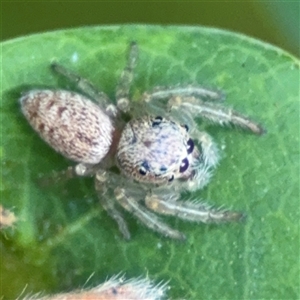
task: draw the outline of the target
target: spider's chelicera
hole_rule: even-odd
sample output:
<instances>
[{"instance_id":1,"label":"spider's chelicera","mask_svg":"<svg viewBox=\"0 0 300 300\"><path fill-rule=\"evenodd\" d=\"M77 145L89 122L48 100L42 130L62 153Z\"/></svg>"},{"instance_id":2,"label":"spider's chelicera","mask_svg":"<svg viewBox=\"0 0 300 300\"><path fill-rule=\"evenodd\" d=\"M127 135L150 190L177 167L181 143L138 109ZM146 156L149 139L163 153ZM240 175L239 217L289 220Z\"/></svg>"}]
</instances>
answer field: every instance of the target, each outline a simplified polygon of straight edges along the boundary
<instances>
[{"instance_id":1,"label":"spider's chelicera","mask_svg":"<svg viewBox=\"0 0 300 300\"><path fill-rule=\"evenodd\" d=\"M209 182L211 171L217 165L219 158L217 147L210 136L197 128L194 118L201 117L222 125L230 123L248 129L257 134L263 134L262 127L245 116L233 110L222 106L217 102L223 97L220 92L196 86L157 88L150 92L144 93L142 99L134 102L129 100L129 91L138 54L137 43L131 43L127 64L122 74L116 90L116 105L112 104L106 95L95 88L86 80L74 74L56 63L51 65L54 71L76 83L79 89L90 98L66 90L33 90L23 94L20 100L23 113L31 125L50 146L66 157L78 163L63 173L69 176L95 176L95 187L102 205L107 212L117 223L124 237L129 240L130 235L127 225L118 206L131 213L146 226L170 238L185 239L185 235L162 222L155 213L175 216L182 219L203 223L233 221L240 220L242 213L214 208L192 199L186 201L180 200L182 191L192 191L200 189Z\"/></svg>"}]
</instances>

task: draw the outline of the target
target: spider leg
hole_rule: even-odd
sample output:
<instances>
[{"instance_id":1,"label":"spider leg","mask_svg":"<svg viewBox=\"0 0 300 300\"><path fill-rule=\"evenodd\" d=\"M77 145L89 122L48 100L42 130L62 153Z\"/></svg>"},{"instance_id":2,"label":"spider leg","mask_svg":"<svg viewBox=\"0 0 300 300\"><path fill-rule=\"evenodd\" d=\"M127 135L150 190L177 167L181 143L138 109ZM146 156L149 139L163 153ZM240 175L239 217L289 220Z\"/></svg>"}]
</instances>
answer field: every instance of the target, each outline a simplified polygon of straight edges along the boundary
<instances>
[{"instance_id":1,"label":"spider leg","mask_svg":"<svg viewBox=\"0 0 300 300\"><path fill-rule=\"evenodd\" d=\"M98 170L96 175L95 182L95 188L97 192L99 200L103 208L105 209L109 216L117 222L119 229L123 236L126 240L129 240L131 236L126 223L124 219L122 214L118 211L115 205L114 201L111 200L111 197L109 197L107 183L107 179L106 172L103 170Z\"/></svg>"},{"instance_id":2,"label":"spider leg","mask_svg":"<svg viewBox=\"0 0 300 300\"><path fill-rule=\"evenodd\" d=\"M55 184L63 182L76 177L85 177L90 176L96 173L97 167L97 165L93 165L89 164L80 163L74 166L69 166L67 169L63 170L57 172L57 171L51 172L53 173L48 176L42 177L38 179L38 183L42 186L47 187L45 186L50 186Z\"/></svg>"},{"instance_id":3,"label":"spider leg","mask_svg":"<svg viewBox=\"0 0 300 300\"><path fill-rule=\"evenodd\" d=\"M89 97L97 102L100 107L110 115L114 117L117 113L117 109L114 105L110 103L110 99L109 98L104 92L100 91L90 82L86 79L78 75L57 63L53 62L51 65L52 70L57 73L68 79L71 83L75 84L78 88L80 90Z\"/></svg>"},{"instance_id":4,"label":"spider leg","mask_svg":"<svg viewBox=\"0 0 300 300\"><path fill-rule=\"evenodd\" d=\"M264 133L264 129L260 125L249 118L231 109L224 107L216 102L225 98L224 94L220 91L216 91L195 86L189 86L185 87L180 87L158 88L151 92L144 93L143 98L144 102L150 110L157 114L161 113L165 108L172 115L187 124L194 125L193 117L202 117L211 120L211 121L222 125L231 123L238 126L246 128L257 134L261 134Z\"/></svg>"},{"instance_id":5,"label":"spider leg","mask_svg":"<svg viewBox=\"0 0 300 300\"><path fill-rule=\"evenodd\" d=\"M184 220L199 222L208 223L219 223L224 222L239 221L243 217L243 213L231 211L213 208L205 204L193 201L180 201L175 198L177 197L171 197L167 199L154 194L152 195L147 195L145 201L146 206L153 211L162 214L175 216Z\"/></svg>"},{"instance_id":6,"label":"spider leg","mask_svg":"<svg viewBox=\"0 0 300 300\"><path fill-rule=\"evenodd\" d=\"M146 107L143 109L154 115L161 115L170 114L183 124L188 124L191 128L196 127L195 121L193 120L192 116L188 115L182 110L176 110L171 107L168 100L176 96L185 97L190 97L194 96L203 99L208 99L212 101L223 100L225 97L221 92L208 89L198 86L177 86L175 87L160 87L156 88L152 91L143 93L142 102Z\"/></svg>"},{"instance_id":7,"label":"spider leg","mask_svg":"<svg viewBox=\"0 0 300 300\"><path fill-rule=\"evenodd\" d=\"M125 190L121 188L115 188L115 196L117 200L124 209L130 212L146 226L151 229L156 231L168 237L181 240L185 240L185 235L178 231L173 229L164 223L160 221L158 217L139 204L134 198L127 196Z\"/></svg>"},{"instance_id":8,"label":"spider leg","mask_svg":"<svg viewBox=\"0 0 300 300\"><path fill-rule=\"evenodd\" d=\"M220 101L225 99L225 95L221 91L204 88L200 86L195 86L190 85L186 86L182 86L164 87L157 87L152 91L143 93L143 100L146 102L151 102L157 100L168 99L175 96L188 97L197 97L204 100L216 101Z\"/></svg>"},{"instance_id":9,"label":"spider leg","mask_svg":"<svg viewBox=\"0 0 300 300\"><path fill-rule=\"evenodd\" d=\"M129 98L129 92L130 88L134 75L134 70L136 66L137 62L138 54L138 47L136 43L135 42L131 42L129 50L129 54L128 56L126 65L123 71L119 80L119 82L116 89L116 95L117 106L121 111L126 112L130 109Z\"/></svg>"},{"instance_id":10,"label":"spider leg","mask_svg":"<svg viewBox=\"0 0 300 300\"><path fill-rule=\"evenodd\" d=\"M215 123L219 123L221 125L233 124L240 127L246 128L254 133L259 135L264 133L264 130L261 125L253 121L248 117L234 110L227 108L216 103L212 103L206 102L194 97L187 97L175 96L168 100L168 104L170 111L176 110L181 112L183 111L188 112L190 115L195 117L200 116L209 120Z\"/></svg>"}]
</instances>

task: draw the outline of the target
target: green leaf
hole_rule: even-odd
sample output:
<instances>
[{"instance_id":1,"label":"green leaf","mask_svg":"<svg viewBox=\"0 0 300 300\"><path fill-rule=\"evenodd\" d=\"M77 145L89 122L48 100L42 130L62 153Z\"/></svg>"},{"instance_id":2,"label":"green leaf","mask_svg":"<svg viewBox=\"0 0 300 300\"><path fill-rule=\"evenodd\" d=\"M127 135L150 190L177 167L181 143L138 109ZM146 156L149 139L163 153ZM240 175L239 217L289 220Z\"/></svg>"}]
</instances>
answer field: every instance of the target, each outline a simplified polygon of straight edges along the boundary
<instances>
[{"instance_id":1,"label":"green leaf","mask_svg":"<svg viewBox=\"0 0 300 300\"><path fill-rule=\"evenodd\" d=\"M119 272L126 272L126 277L147 276L157 281L170 280L168 297L191 299L299 299L299 65L299 61L282 50L244 36L209 28L133 26L90 27L39 34L2 43L2 97L1 118L2 130L1 149L2 183L1 188L2 204L16 214L18 221L14 229L8 229L1 235L1 293L5 299L16 298L25 287L25 294L39 291L54 292L82 287L91 274L88 285L94 285ZM241 130L220 127L202 122L201 126L215 138L222 150L222 160L209 185L195 196L216 205L245 212L247 219L241 223L218 225L194 224L170 218L164 218L167 223L185 233L188 238L184 244L161 237L138 223L132 216L126 215L133 238L128 243L123 240L114 222L98 204L92 180L79 178L47 187L40 187L37 179L66 168L70 163L44 143L32 129L21 114L18 99L21 91L39 87L74 88L50 71L49 65L54 59L87 78L113 98L115 86L125 62L128 45L131 40L137 41L140 48L139 62L132 90L134 97L155 86L195 83L222 90L227 94L226 104L262 123L268 132L259 138Z\"/></svg>"}]
</instances>

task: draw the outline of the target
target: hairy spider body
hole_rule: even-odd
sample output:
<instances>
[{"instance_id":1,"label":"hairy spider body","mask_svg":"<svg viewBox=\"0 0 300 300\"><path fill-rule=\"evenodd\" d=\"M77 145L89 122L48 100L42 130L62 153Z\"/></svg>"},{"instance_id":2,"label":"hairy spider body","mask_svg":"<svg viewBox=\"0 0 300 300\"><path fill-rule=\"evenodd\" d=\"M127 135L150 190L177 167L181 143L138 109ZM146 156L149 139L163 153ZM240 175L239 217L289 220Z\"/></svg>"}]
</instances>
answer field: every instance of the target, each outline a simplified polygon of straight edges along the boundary
<instances>
[{"instance_id":1,"label":"hairy spider body","mask_svg":"<svg viewBox=\"0 0 300 300\"><path fill-rule=\"evenodd\" d=\"M187 178L192 177L193 171L189 166L190 162L198 158L199 154L194 147L194 143L189 136L185 127L173 121L158 116L156 117L147 116L139 119L134 119L127 123L124 129L118 146L117 157L117 161L120 168L127 176L131 177L140 182L162 184L167 183L179 178Z\"/></svg>"},{"instance_id":2,"label":"hairy spider body","mask_svg":"<svg viewBox=\"0 0 300 300\"><path fill-rule=\"evenodd\" d=\"M210 136L206 133L198 130L194 120L194 116L200 116L223 125L230 123L247 128L258 135L263 133L262 127L248 118L217 103L203 101L203 99L215 101L223 97L222 93L194 86L167 88L158 88L151 92L145 93L142 100L133 106L129 99L129 90L138 53L137 44L131 43L127 64L121 76L116 92L116 105L111 104L105 94L96 90L89 82L56 64L52 64L53 70L77 84L80 89L98 103L97 104L82 95L67 91L35 90L25 93L20 100L23 113L31 125L50 146L66 157L78 163L61 174L69 177L95 175L95 188L102 206L117 223L121 232L127 240L131 237L123 216L115 204L117 203L126 210L130 212L146 226L171 238L184 239L184 235L161 221L155 213L171 215L187 220L198 222L220 222L235 221L241 219L242 213L213 208L200 202L180 200L181 191L200 189L209 182L211 171L217 165L219 158L218 149ZM121 120L121 115L125 113L130 116L130 121L126 123ZM112 165L117 165L121 173L112 172ZM113 193L116 202L112 198Z\"/></svg>"}]
</instances>

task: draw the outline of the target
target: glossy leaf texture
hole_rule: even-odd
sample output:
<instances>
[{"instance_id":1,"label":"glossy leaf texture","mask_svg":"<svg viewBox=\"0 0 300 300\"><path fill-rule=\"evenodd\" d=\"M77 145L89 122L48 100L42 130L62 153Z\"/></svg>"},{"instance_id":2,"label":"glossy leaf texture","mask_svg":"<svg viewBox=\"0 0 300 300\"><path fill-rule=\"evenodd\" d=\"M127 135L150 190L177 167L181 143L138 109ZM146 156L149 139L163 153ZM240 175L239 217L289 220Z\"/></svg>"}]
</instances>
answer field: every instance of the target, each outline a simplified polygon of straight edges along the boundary
<instances>
[{"instance_id":1,"label":"glossy leaf texture","mask_svg":"<svg viewBox=\"0 0 300 300\"><path fill-rule=\"evenodd\" d=\"M125 272L127 277L147 276L157 282L169 280L170 289L168 296L173 299L299 299L299 61L284 51L259 41L237 34L215 29L196 27L172 27L130 25L71 29L28 36L2 43L1 164L2 171L1 194L2 205L14 213L18 219L13 228L6 228L1 234L1 294L6 300L37 291L53 292L67 291L84 286L93 286L115 274ZM208 187L190 196L209 203L245 212L247 218L241 223L218 225L195 224L171 218L163 218L169 224L187 235L187 242L181 243L164 238L144 227L127 213L126 217L132 234L132 240L127 243L123 240L115 224L98 203L91 178L81 178L42 187L39 179L63 169L72 164L48 147L31 128L21 113L18 100L22 91L37 88L61 88L74 90L74 86L54 74L48 66L54 60L86 77L113 99L117 81L124 65L129 42L137 40L140 50L139 61L131 93L133 101L137 101L143 92L154 87L181 84L200 84L206 87L220 89L226 94L225 104L259 121L268 130L265 135L258 137L240 129L220 127L198 119L198 125L213 136L221 149L222 159Z\"/></svg>"}]
</instances>

